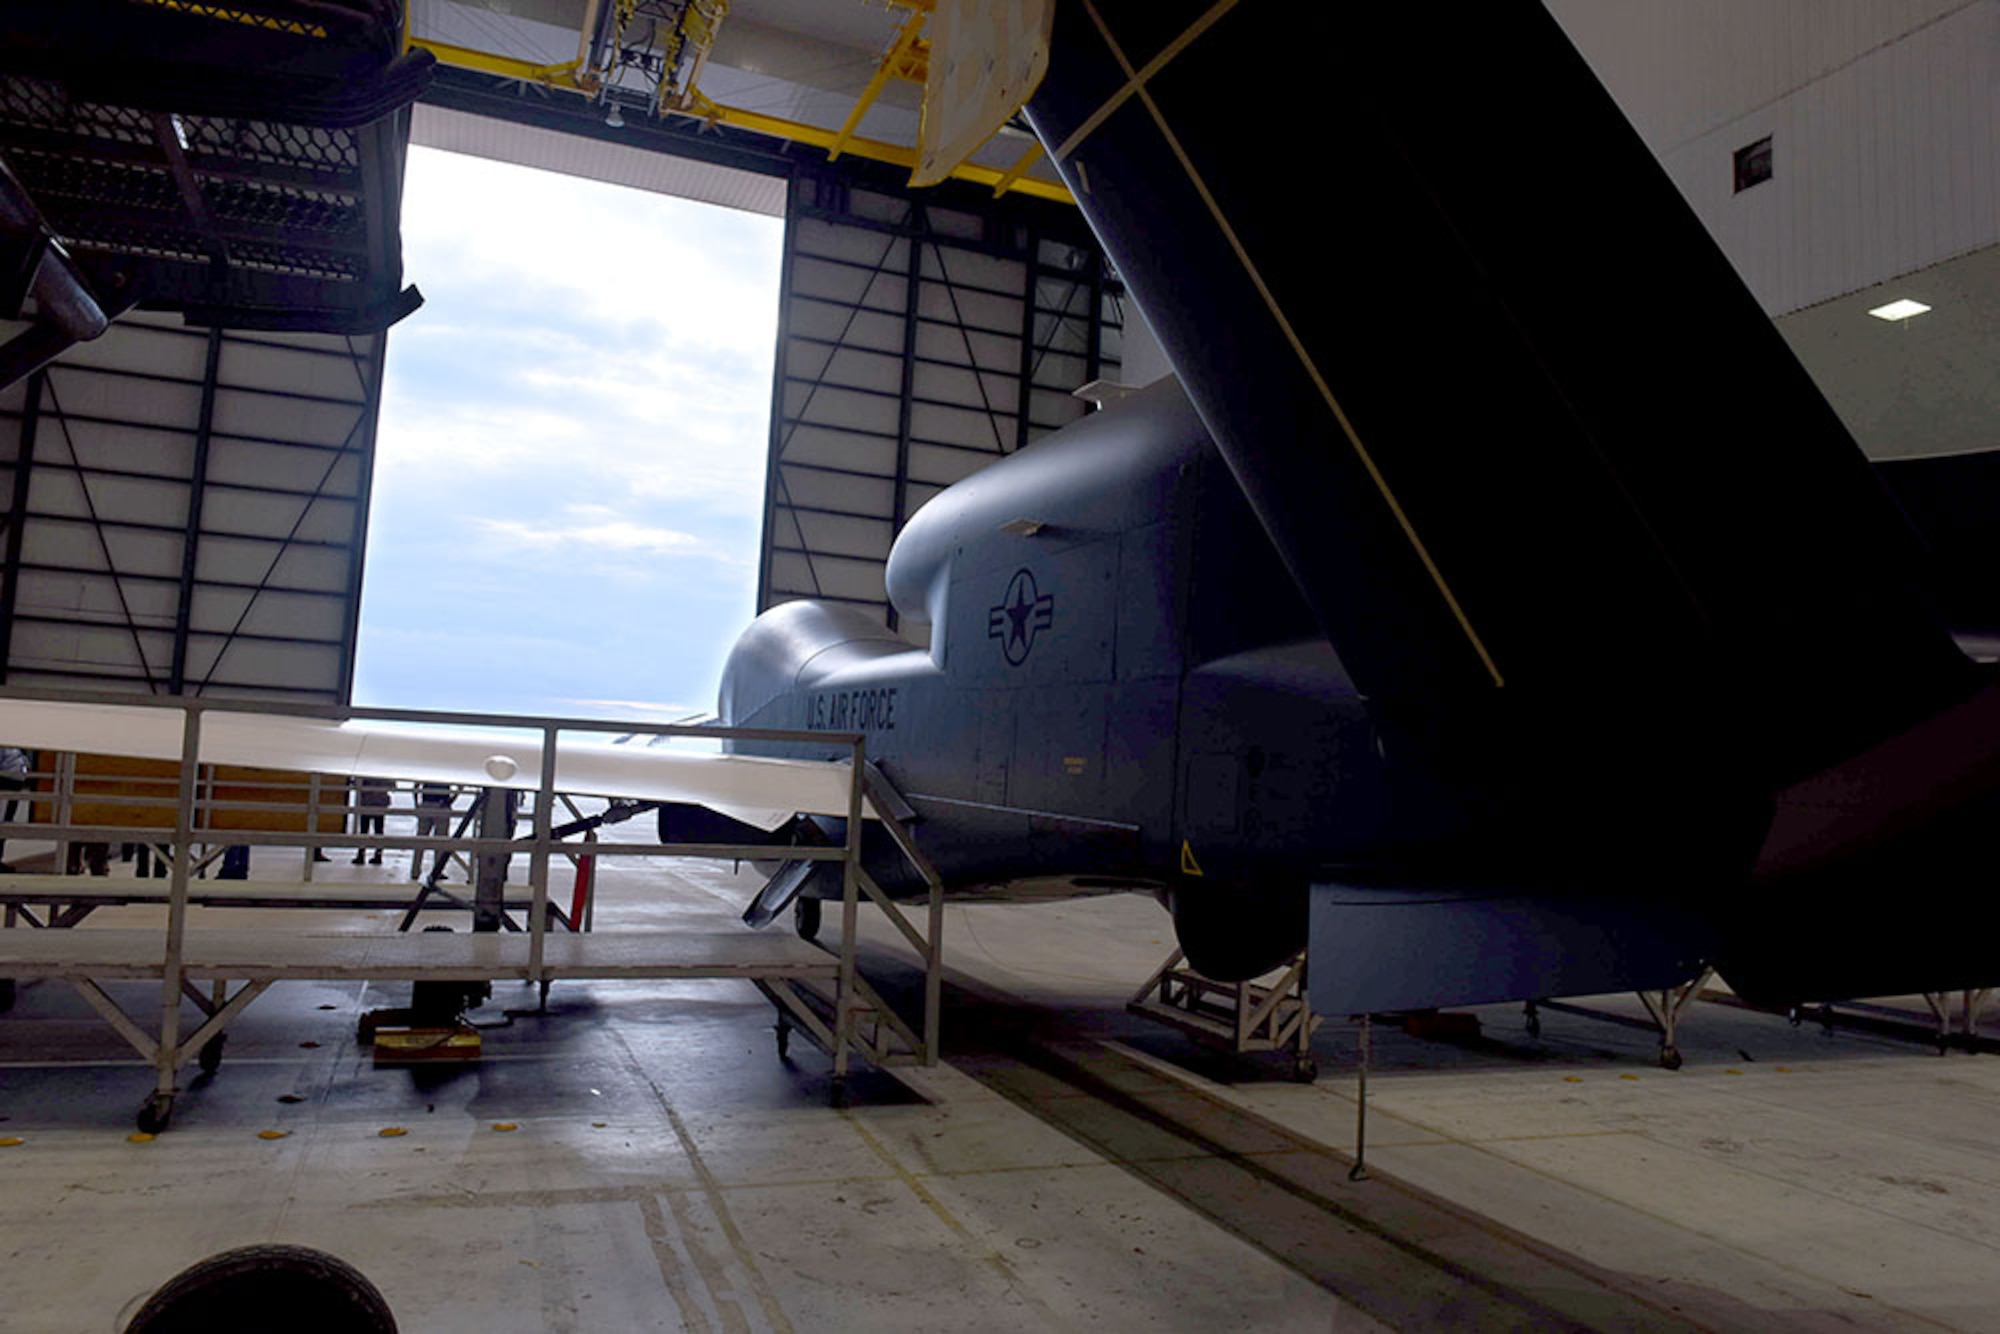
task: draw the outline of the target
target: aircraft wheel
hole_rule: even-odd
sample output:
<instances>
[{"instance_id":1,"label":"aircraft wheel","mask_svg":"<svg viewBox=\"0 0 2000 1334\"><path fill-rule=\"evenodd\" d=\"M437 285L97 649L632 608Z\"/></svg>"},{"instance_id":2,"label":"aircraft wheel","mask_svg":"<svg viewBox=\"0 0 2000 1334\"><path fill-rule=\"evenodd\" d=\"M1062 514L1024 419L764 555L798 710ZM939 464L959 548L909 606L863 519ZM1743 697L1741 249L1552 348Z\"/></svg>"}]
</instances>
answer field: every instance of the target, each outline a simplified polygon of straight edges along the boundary
<instances>
[{"instance_id":1,"label":"aircraft wheel","mask_svg":"<svg viewBox=\"0 0 2000 1334\"><path fill-rule=\"evenodd\" d=\"M139 1131L148 1134L158 1134L165 1130L170 1120L173 1105L171 1096L156 1093L149 1096L142 1104L136 1118L136 1126Z\"/></svg>"},{"instance_id":2,"label":"aircraft wheel","mask_svg":"<svg viewBox=\"0 0 2000 1334\"><path fill-rule=\"evenodd\" d=\"M304 1334L396 1334L396 1321L380 1291L356 1269L336 1257L310 1248L287 1245L256 1245L226 1251L205 1259L176 1275L152 1295L125 1329L125 1334L181 1334L239 1327L247 1312L283 1312L286 1327Z\"/></svg>"},{"instance_id":3,"label":"aircraft wheel","mask_svg":"<svg viewBox=\"0 0 2000 1334\"><path fill-rule=\"evenodd\" d=\"M221 1063L227 1034L219 1033L206 1041L199 1050L197 1058L198 1065L202 1072L211 1076L217 1072Z\"/></svg>"},{"instance_id":4,"label":"aircraft wheel","mask_svg":"<svg viewBox=\"0 0 2000 1334\"><path fill-rule=\"evenodd\" d=\"M794 923L796 932L801 939L810 942L816 941L822 922L822 900L801 896L794 903Z\"/></svg>"}]
</instances>

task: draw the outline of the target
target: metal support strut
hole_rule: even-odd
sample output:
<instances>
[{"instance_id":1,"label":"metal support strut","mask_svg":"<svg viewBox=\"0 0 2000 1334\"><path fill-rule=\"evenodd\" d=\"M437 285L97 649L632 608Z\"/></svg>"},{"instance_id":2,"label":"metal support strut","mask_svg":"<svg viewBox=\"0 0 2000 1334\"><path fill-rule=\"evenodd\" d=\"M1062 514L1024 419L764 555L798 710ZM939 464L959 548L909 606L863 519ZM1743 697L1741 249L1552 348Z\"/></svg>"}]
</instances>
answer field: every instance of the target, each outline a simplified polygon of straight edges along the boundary
<instances>
[{"instance_id":1,"label":"metal support strut","mask_svg":"<svg viewBox=\"0 0 2000 1334\"><path fill-rule=\"evenodd\" d=\"M1274 984L1219 982L1185 966L1183 950L1175 949L1137 991L1127 1005L1128 1011L1175 1027L1200 1040L1241 1055L1266 1052L1290 1053L1294 1081L1311 1084L1319 1070L1310 1042L1322 1019L1310 1009L1305 951L1286 962Z\"/></svg>"},{"instance_id":2,"label":"metal support strut","mask_svg":"<svg viewBox=\"0 0 2000 1334\"><path fill-rule=\"evenodd\" d=\"M1523 1013L1525 1029L1532 1039L1541 1036L1540 1011L1547 1010L1654 1032L1660 1037L1659 1064L1666 1070L1678 1070L1685 1062L1677 1044L1677 1026L1683 1010L1701 994L1703 988L1713 976L1713 968L1704 968L1698 975L1679 986L1635 992L1650 1018L1643 1020L1547 998L1526 1001Z\"/></svg>"},{"instance_id":3,"label":"metal support strut","mask_svg":"<svg viewBox=\"0 0 2000 1334\"><path fill-rule=\"evenodd\" d=\"M1365 1014L1359 1017L1360 1035L1360 1058L1358 1072L1357 1114L1354 1162L1348 1175L1349 1181L1358 1182L1369 1180L1365 1159L1368 1076L1372 1053L1372 1016Z\"/></svg>"}]
</instances>

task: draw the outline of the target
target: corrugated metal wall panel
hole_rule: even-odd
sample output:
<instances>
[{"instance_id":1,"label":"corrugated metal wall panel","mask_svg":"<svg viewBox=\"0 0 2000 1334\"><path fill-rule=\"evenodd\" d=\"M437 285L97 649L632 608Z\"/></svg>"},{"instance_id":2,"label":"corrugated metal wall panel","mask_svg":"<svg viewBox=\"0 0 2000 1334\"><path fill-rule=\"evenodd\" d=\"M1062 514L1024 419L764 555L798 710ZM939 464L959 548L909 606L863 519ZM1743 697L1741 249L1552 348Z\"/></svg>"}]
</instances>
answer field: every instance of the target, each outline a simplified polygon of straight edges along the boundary
<instances>
[{"instance_id":1,"label":"corrugated metal wall panel","mask_svg":"<svg viewBox=\"0 0 2000 1334\"><path fill-rule=\"evenodd\" d=\"M1088 410L1070 391L1118 366L1119 298L1095 249L1045 238L992 214L806 175L797 182L789 220L759 608L801 596L844 600L867 606L892 626L897 619L883 592L883 569L896 529L941 490Z\"/></svg>"},{"instance_id":2,"label":"corrugated metal wall panel","mask_svg":"<svg viewBox=\"0 0 2000 1334\"><path fill-rule=\"evenodd\" d=\"M162 316L135 313L0 396L0 457L5 457L5 561L0 570L0 674L12 682L344 703L351 674L367 488L380 370L378 340L266 333L210 333ZM33 458L17 485L16 461L26 452Z\"/></svg>"}]
</instances>

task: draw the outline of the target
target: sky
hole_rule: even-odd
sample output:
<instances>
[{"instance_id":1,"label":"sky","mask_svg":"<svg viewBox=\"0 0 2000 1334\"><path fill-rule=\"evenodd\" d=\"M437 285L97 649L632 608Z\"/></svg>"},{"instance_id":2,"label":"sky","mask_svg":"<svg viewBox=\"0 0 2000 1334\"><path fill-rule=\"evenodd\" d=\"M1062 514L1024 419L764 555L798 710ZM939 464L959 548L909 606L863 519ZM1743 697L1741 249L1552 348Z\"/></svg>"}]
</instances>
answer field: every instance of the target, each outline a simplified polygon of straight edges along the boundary
<instances>
[{"instance_id":1,"label":"sky","mask_svg":"<svg viewBox=\"0 0 2000 1334\"><path fill-rule=\"evenodd\" d=\"M403 223L405 277L425 293L425 305L390 331L378 437L354 689L355 705L663 720L713 708L723 658L754 611L782 239L781 220L414 146L408 157Z\"/></svg>"}]
</instances>

